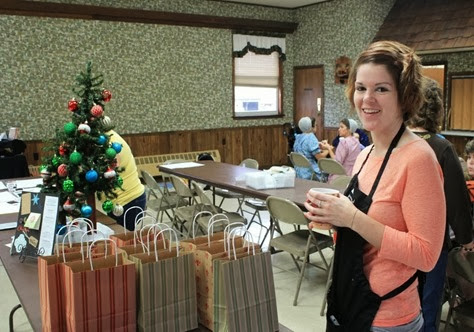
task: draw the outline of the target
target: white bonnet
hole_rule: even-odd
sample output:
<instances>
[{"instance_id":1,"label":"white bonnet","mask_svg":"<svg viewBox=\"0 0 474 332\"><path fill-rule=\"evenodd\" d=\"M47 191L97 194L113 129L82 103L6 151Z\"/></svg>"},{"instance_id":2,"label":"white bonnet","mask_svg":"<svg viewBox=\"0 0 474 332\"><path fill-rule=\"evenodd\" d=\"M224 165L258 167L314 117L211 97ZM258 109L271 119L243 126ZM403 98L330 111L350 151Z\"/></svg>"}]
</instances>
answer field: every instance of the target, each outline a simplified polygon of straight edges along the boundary
<instances>
[{"instance_id":1,"label":"white bonnet","mask_svg":"<svg viewBox=\"0 0 474 332\"><path fill-rule=\"evenodd\" d=\"M348 119L350 126L350 128L349 128L352 133L355 133L356 131L359 127L357 123L354 119Z\"/></svg>"},{"instance_id":2,"label":"white bonnet","mask_svg":"<svg viewBox=\"0 0 474 332\"><path fill-rule=\"evenodd\" d=\"M309 132L312 129L311 120L309 117L304 117L300 119L298 123L298 126L303 133Z\"/></svg>"}]
</instances>

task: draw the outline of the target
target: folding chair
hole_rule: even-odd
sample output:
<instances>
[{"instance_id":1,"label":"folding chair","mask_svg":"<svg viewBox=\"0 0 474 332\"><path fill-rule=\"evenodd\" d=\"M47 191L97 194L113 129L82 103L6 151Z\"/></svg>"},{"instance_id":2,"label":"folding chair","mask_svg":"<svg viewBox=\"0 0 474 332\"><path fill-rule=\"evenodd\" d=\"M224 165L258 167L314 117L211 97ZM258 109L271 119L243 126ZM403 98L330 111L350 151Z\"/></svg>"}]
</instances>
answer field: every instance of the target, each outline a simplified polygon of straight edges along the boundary
<instances>
[{"instance_id":1,"label":"folding chair","mask_svg":"<svg viewBox=\"0 0 474 332\"><path fill-rule=\"evenodd\" d=\"M184 225L187 223L191 224L196 213L202 210L202 204L198 203L195 197L195 192L189 188L187 184L180 178L174 175L169 174L170 179L174 187L179 198L175 206L174 211L173 221L173 226L182 233L184 230L188 231L188 228Z\"/></svg>"},{"instance_id":2,"label":"folding chair","mask_svg":"<svg viewBox=\"0 0 474 332\"><path fill-rule=\"evenodd\" d=\"M333 240L331 236L327 235L307 229L300 229L301 226L307 226L309 222L304 215L303 211L294 203L285 199L273 196L269 196L266 201L267 207L273 220L272 233L270 242L270 246L275 247L290 254L297 268L300 272L293 304L296 307L300 288L304 273L307 264L310 264L328 272L329 266L321 250L333 247ZM283 233L280 237L273 238L275 227L282 231L279 223L284 223L294 225L294 231ZM317 252L325 266L320 266L309 262L309 255ZM301 266L297 262L301 261Z\"/></svg>"},{"instance_id":3,"label":"folding chair","mask_svg":"<svg viewBox=\"0 0 474 332\"><path fill-rule=\"evenodd\" d=\"M319 178L308 159L302 154L300 153L295 152L291 152L289 156L291 162L294 168L306 168L310 170L311 174L311 180L314 180L319 181Z\"/></svg>"},{"instance_id":4,"label":"folding chair","mask_svg":"<svg viewBox=\"0 0 474 332\"><path fill-rule=\"evenodd\" d=\"M186 204L179 197L176 192L169 192L166 194L157 181L153 177L150 173L145 170L141 170L141 174L147 188L147 207L157 211L156 217L157 221L159 218L162 223L164 214L168 216L169 220L172 221L174 215L173 211L176 206L182 206ZM168 210L171 210L172 215L169 214Z\"/></svg>"},{"instance_id":5,"label":"folding chair","mask_svg":"<svg viewBox=\"0 0 474 332\"><path fill-rule=\"evenodd\" d=\"M211 200L206 194L202 188L200 187L198 183L193 181L191 183L193 187L201 202L201 211L209 211L213 215L217 214L221 214L225 216L229 224L234 223L240 223L247 224L246 219L237 212L227 212L223 210L219 207L214 205ZM209 216L203 216L197 220L199 225L199 228L204 235L208 228ZM225 227L222 223L214 225L214 230Z\"/></svg>"},{"instance_id":6,"label":"folding chair","mask_svg":"<svg viewBox=\"0 0 474 332\"><path fill-rule=\"evenodd\" d=\"M448 294L448 299L449 307L444 330L446 332L449 325L453 322L456 331L463 331L465 330L474 331L474 297L470 299L466 297L468 291L473 294L474 290L474 253L468 252L464 257L461 253L459 248L453 248L448 255L448 269L449 273L446 279L446 287Z\"/></svg>"}]
</instances>

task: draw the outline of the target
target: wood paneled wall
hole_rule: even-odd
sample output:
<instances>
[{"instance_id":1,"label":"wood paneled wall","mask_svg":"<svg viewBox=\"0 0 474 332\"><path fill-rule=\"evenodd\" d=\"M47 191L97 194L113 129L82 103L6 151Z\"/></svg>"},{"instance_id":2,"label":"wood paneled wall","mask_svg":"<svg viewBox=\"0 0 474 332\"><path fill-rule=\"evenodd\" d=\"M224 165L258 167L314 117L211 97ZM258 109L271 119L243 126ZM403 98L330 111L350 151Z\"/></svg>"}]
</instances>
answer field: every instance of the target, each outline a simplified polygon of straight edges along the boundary
<instances>
[{"instance_id":1,"label":"wood paneled wall","mask_svg":"<svg viewBox=\"0 0 474 332\"><path fill-rule=\"evenodd\" d=\"M287 137L283 135L283 126L279 125L269 126L213 129L205 130L183 131L126 135L122 135L130 146L135 156L141 156L195 151L211 149L218 149L220 153L222 162L238 164L245 158L252 158L258 160L261 168L268 168L273 165L290 165L288 158L288 142ZM42 149L44 145L42 141L26 141L27 147L25 153L29 165L41 165ZM465 144L473 137L455 136L445 136L454 145L458 154L463 157ZM327 139L330 143L337 136L337 128L324 128L322 135L317 134L320 140Z\"/></svg>"},{"instance_id":2,"label":"wood paneled wall","mask_svg":"<svg viewBox=\"0 0 474 332\"><path fill-rule=\"evenodd\" d=\"M262 168L267 168L273 165L288 165L288 142L287 137L283 135L283 125L278 125L270 126L231 128L224 128L203 130L181 131L140 134L122 135L130 146L135 156L140 156L175 153L212 149L218 149L220 153L222 162L238 164L245 158L252 158L258 160ZM41 164L43 141L26 141L27 147L25 154L30 165L37 165Z\"/></svg>"}]
</instances>

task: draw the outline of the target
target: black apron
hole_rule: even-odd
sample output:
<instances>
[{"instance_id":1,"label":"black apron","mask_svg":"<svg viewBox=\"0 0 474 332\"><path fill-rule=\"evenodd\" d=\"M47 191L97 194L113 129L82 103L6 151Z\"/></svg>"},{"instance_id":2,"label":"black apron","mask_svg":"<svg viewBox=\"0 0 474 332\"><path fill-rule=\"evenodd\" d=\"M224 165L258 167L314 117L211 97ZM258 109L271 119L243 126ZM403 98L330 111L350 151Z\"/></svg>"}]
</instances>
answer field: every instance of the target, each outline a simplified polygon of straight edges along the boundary
<instances>
[{"instance_id":1,"label":"black apron","mask_svg":"<svg viewBox=\"0 0 474 332\"><path fill-rule=\"evenodd\" d=\"M343 331L359 332L370 331L372 323L382 301L398 295L415 281L417 272L403 284L384 296L380 296L372 292L369 282L364 273L363 266L363 252L364 246L367 242L360 235L349 228L342 227L337 229L337 237L334 256L332 283L328 293L327 325L326 329L328 332ZM405 129L403 124L392 141L387 152L369 195L365 194L359 190L358 181L358 176L373 149L369 152L360 169L353 177L344 194L349 197L360 211L366 214L371 206L373 196L389 159L391 153L398 143Z\"/></svg>"}]
</instances>

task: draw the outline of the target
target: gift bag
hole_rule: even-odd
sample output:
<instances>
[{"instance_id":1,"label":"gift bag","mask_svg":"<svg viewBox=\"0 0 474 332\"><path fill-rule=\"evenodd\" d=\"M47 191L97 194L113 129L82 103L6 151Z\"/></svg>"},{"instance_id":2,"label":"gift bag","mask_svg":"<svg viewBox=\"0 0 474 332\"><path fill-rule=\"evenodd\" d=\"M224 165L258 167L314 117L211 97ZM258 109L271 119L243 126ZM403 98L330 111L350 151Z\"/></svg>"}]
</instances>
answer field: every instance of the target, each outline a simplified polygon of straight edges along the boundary
<instances>
[{"instance_id":1,"label":"gift bag","mask_svg":"<svg viewBox=\"0 0 474 332\"><path fill-rule=\"evenodd\" d=\"M214 284L213 261L217 259L226 257L229 255L228 248L229 247L228 240L229 239L227 229L223 231L226 236L224 240L199 245L195 247L196 281L197 292L198 310L199 323L211 330L214 328L214 313L213 309L214 301ZM234 247L236 248L236 252L239 253L247 250L244 240L241 236L236 236L234 239Z\"/></svg>"},{"instance_id":2,"label":"gift bag","mask_svg":"<svg viewBox=\"0 0 474 332\"><path fill-rule=\"evenodd\" d=\"M177 243L177 237L175 231L169 228L159 232L155 237L156 240L163 232L168 231L176 236L176 245L162 250L151 250L146 253L130 255L130 259L136 264L138 277L138 313L137 322L139 331L186 331L198 328L195 274L194 253L182 251ZM154 248L158 247L155 240Z\"/></svg>"},{"instance_id":3,"label":"gift bag","mask_svg":"<svg viewBox=\"0 0 474 332\"><path fill-rule=\"evenodd\" d=\"M129 255L136 254L145 253L148 251L154 251L156 246L157 250L166 249L170 243L168 241L160 236L161 239L154 242L154 237L157 231L160 231L165 228L169 228L169 226L161 223L156 224L147 225L140 229L140 231L134 232L135 236L133 240L133 244L127 245L122 246L117 249L120 254L125 254L127 258ZM152 238L152 241L149 240Z\"/></svg>"},{"instance_id":4,"label":"gift bag","mask_svg":"<svg viewBox=\"0 0 474 332\"><path fill-rule=\"evenodd\" d=\"M111 239L116 243L118 247L122 247L127 245L131 245L136 241L135 239L138 235L138 241L141 242L153 241L154 237L153 234L147 233L144 234L140 232L143 227L144 220L150 219L153 225L158 223L155 218L151 216L145 216L146 211L141 211L137 216L135 224L135 231L128 231L124 225L124 233L118 233L114 234L109 237ZM137 225L141 225L140 229ZM124 216L124 222L126 219Z\"/></svg>"},{"instance_id":5,"label":"gift bag","mask_svg":"<svg viewBox=\"0 0 474 332\"><path fill-rule=\"evenodd\" d=\"M79 331L136 331L136 273L135 264L123 256L116 253L112 255L106 251L103 258L92 258L91 246L88 250L89 260L64 263L64 271L67 326L67 330L72 332ZM100 240L110 242L115 246L114 242L110 239ZM95 245L95 240L91 245Z\"/></svg>"},{"instance_id":6,"label":"gift bag","mask_svg":"<svg viewBox=\"0 0 474 332\"><path fill-rule=\"evenodd\" d=\"M233 228L238 227L245 227L245 224L241 222L236 222L229 224L229 218L224 214L213 214L208 211L201 211L195 215L192 225L192 238L186 239L181 241L182 248L187 251L191 251L195 250L195 246L202 245L208 243L209 247L212 242L224 241L228 232ZM195 224L197 224L197 220L204 215L210 215L209 223L208 224L207 235L195 237ZM215 233L213 232L213 228L215 224L221 224L223 223L227 224L223 231Z\"/></svg>"},{"instance_id":7,"label":"gift bag","mask_svg":"<svg viewBox=\"0 0 474 332\"><path fill-rule=\"evenodd\" d=\"M64 286L64 279L63 268L60 264L64 262L62 256L52 255L54 256L38 256L38 275L41 313L42 327L43 331L66 331L66 317L65 313ZM79 252L64 254L67 260L68 261L81 259L81 253Z\"/></svg>"},{"instance_id":8,"label":"gift bag","mask_svg":"<svg viewBox=\"0 0 474 332\"><path fill-rule=\"evenodd\" d=\"M65 304L64 296L65 294L64 283L64 273L62 263L80 260L84 261L84 252L79 249L81 247L74 247L78 249L68 253L64 248L70 248L63 242L73 234L79 233L82 236L85 232L74 226L69 228L71 230L66 233L59 248L63 248L61 256L58 250L55 255L49 256L38 256L38 273L40 300L41 315L43 331L66 331ZM105 252L106 247L103 246L92 249L92 255L100 255Z\"/></svg>"},{"instance_id":9,"label":"gift bag","mask_svg":"<svg viewBox=\"0 0 474 332\"><path fill-rule=\"evenodd\" d=\"M256 252L250 253L246 252L239 254L233 250L234 254L230 257L213 260L214 288L214 322L213 331L260 331L264 332L271 331L278 331L279 327L276 302L276 298L271 261L271 255L268 251L264 253Z\"/></svg>"}]
</instances>

